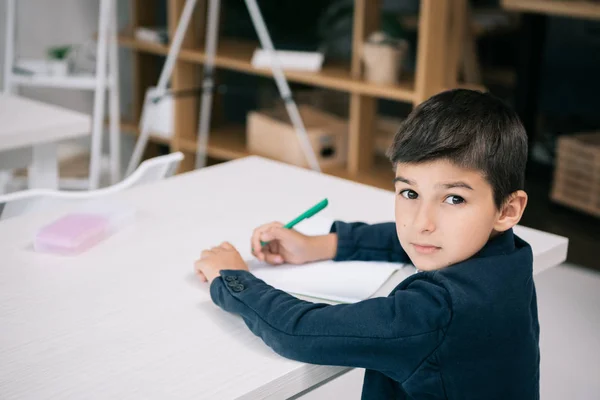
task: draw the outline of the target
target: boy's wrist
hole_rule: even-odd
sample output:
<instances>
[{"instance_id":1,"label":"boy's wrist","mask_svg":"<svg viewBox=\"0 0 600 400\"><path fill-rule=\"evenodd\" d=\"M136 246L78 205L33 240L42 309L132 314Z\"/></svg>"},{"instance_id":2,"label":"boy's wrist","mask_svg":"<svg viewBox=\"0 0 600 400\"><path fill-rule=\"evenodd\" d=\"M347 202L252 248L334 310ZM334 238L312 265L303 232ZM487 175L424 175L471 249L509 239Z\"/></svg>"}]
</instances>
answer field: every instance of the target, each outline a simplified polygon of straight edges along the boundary
<instances>
[{"instance_id":1,"label":"boy's wrist","mask_svg":"<svg viewBox=\"0 0 600 400\"><path fill-rule=\"evenodd\" d=\"M330 260L334 258L336 254L337 250L337 234L333 233L319 236L313 236L309 237L309 250L310 258L307 262Z\"/></svg>"}]
</instances>

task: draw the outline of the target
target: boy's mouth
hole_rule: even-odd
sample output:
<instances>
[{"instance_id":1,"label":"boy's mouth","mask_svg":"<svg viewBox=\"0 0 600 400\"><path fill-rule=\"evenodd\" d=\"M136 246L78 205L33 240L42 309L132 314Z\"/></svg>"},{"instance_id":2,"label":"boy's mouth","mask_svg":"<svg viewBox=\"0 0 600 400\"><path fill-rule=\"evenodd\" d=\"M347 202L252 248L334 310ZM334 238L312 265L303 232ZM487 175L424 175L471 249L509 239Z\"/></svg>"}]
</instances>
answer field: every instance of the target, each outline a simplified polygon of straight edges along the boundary
<instances>
[{"instance_id":1,"label":"boy's mouth","mask_svg":"<svg viewBox=\"0 0 600 400\"><path fill-rule=\"evenodd\" d=\"M413 246L417 253L424 254L431 254L441 249L441 247L425 244L421 244L411 243L412 247Z\"/></svg>"}]
</instances>

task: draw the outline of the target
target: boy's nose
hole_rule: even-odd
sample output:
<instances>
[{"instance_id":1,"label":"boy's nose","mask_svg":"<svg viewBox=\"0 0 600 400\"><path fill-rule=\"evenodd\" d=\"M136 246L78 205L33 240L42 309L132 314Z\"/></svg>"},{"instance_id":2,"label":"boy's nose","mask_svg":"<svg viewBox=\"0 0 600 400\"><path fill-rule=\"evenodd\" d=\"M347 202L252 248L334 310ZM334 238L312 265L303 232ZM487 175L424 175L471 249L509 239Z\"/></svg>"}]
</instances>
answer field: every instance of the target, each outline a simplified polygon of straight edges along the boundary
<instances>
[{"instance_id":1,"label":"boy's nose","mask_svg":"<svg viewBox=\"0 0 600 400\"><path fill-rule=\"evenodd\" d=\"M435 218L435 213L434 208L425 204L422 204L419 208L415 220L415 226L419 232L432 232L436 229Z\"/></svg>"}]
</instances>

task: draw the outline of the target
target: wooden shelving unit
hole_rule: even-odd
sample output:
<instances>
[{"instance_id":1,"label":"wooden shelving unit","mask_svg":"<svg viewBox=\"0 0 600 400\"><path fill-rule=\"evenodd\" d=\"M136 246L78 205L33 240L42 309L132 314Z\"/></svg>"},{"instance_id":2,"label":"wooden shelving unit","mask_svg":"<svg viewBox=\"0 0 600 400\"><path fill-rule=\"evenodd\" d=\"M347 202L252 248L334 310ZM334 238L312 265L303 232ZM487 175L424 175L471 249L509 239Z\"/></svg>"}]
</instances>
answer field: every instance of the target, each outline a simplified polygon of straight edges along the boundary
<instances>
[{"instance_id":1,"label":"wooden shelving unit","mask_svg":"<svg viewBox=\"0 0 600 400\"><path fill-rule=\"evenodd\" d=\"M594 3L590 1L581 0L577 1L571 0L502 0L502 5L505 9L522 12L530 12L560 16L572 17L596 20L600 19L600 3Z\"/></svg>"},{"instance_id":2,"label":"wooden shelving unit","mask_svg":"<svg viewBox=\"0 0 600 400\"><path fill-rule=\"evenodd\" d=\"M393 181L395 175L392 169L390 162L386 159L382 157L376 156L371 166L367 170L363 170L355 174L351 174L346 168L332 168L324 169L324 173L345 179L387 190L393 190L394 186Z\"/></svg>"},{"instance_id":3,"label":"wooden shelving unit","mask_svg":"<svg viewBox=\"0 0 600 400\"><path fill-rule=\"evenodd\" d=\"M291 82L303 83L330 89L395 100L411 102L415 99L414 78L406 79L405 83L393 86L375 84L351 77L349 69L342 66L331 66L327 65L320 72L316 73L292 71L286 71L286 77ZM254 49L258 47L258 43L227 40L220 40L215 63L217 67L261 76L272 77L272 72L268 69L256 68L252 66L251 60ZM166 55L169 47L140 41L128 36L119 36L119 42L121 46L148 53L160 55ZM182 49L179 55L179 60L202 65L206 59L204 49Z\"/></svg>"},{"instance_id":4,"label":"wooden shelving unit","mask_svg":"<svg viewBox=\"0 0 600 400\"><path fill-rule=\"evenodd\" d=\"M365 38L379 26L380 0L355 0L352 57L349 65L325 65L319 73L285 71L288 81L349 93L350 98L349 115L349 145L347 166L323 172L376 186L391 189L392 174L389 163L376 158L373 149L377 98L406 102L415 105L441 90L459 86L456 79L459 60L449 54L452 41L460 40L457 30L450 29L450 20L465 11L465 0L422 0L418 22L419 46L417 50L417 68L414 76L406 76L399 85L382 85L368 82L362 78L361 51ZM173 72L171 88L176 91L199 87L201 83L201 66L205 61L203 29L206 16L206 0L199 0ZM173 150L187 153L182 171L193 170L198 119L199 102L196 96L177 98L174 111L175 121L173 137L169 139L152 135L149 141L160 144L168 144ZM120 45L134 52L135 97L134 118L138 119L146 87L155 85L160 71L148 69L146 61L153 57L168 55L168 46L136 40L130 33L119 36ZM271 70L254 68L251 64L251 57L258 43L220 38L215 63L217 68L266 77L272 77ZM216 159L229 160L249 155L246 145L244 126L220 126L214 123L209 138L208 155ZM151 10L157 9L146 1L133 0L132 27L155 25L156 17ZM169 33L173 34L186 0L161 0L167 2ZM137 126L124 123L124 128L136 135Z\"/></svg>"},{"instance_id":5,"label":"wooden shelving unit","mask_svg":"<svg viewBox=\"0 0 600 400\"><path fill-rule=\"evenodd\" d=\"M226 160L230 160L245 157L251 154L246 149L245 127L241 126L226 126L218 128L212 130L208 140L207 152L209 156L219 159ZM197 140L182 139L180 145L183 150L191 153L195 153L197 148Z\"/></svg>"},{"instance_id":6,"label":"wooden shelving unit","mask_svg":"<svg viewBox=\"0 0 600 400\"><path fill-rule=\"evenodd\" d=\"M217 159L227 160L231 160L244 157L250 155L246 148L245 130L243 126L228 126L212 130L208 145L208 155ZM190 139L180 138L177 143L181 150L190 153L196 153L197 143L195 139ZM135 136L139 136L139 127L135 124L131 122L121 122L121 128L123 133ZM154 143L166 145L172 145L175 139L151 134L149 140Z\"/></svg>"}]
</instances>

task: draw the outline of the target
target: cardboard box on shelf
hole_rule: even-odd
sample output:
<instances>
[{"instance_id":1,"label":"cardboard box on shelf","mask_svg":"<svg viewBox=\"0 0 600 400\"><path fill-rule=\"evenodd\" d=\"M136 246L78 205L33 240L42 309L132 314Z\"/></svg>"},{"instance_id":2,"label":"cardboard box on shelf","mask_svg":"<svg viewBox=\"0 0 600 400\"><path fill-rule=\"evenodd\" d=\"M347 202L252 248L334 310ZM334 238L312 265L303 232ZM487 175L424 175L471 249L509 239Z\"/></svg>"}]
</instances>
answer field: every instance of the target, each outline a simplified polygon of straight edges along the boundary
<instances>
[{"instance_id":1,"label":"cardboard box on shelf","mask_svg":"<svg viewBox=\"0 0 600 400\"><path fill-rule=\"evenodd\" d=\"M296 165L308 167L308 163L299 141L295 130L284 108L249 112L247 123L247 145L250 153ZM348 124L345 120L307 105L300 105L299 110L311 145L314 151L320 166L324 168L342 166L346 163L348 142Z\"/></svg>"}]
</instances>

